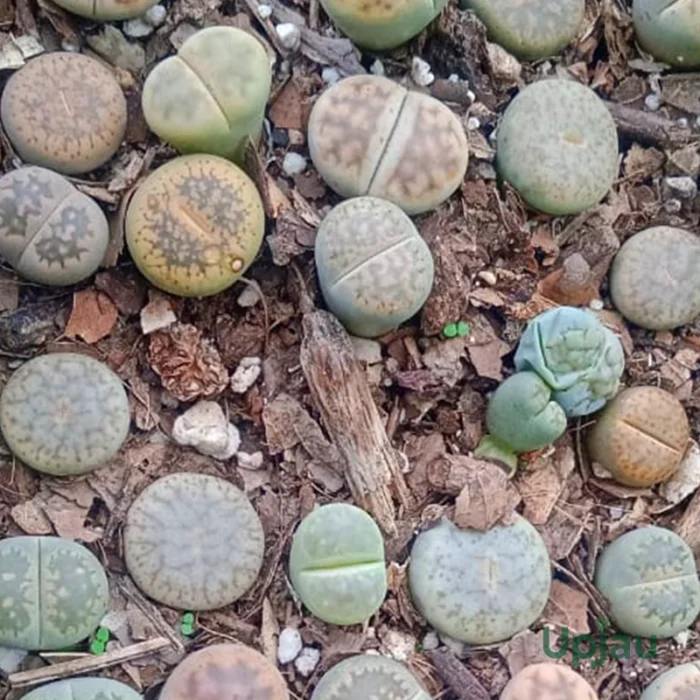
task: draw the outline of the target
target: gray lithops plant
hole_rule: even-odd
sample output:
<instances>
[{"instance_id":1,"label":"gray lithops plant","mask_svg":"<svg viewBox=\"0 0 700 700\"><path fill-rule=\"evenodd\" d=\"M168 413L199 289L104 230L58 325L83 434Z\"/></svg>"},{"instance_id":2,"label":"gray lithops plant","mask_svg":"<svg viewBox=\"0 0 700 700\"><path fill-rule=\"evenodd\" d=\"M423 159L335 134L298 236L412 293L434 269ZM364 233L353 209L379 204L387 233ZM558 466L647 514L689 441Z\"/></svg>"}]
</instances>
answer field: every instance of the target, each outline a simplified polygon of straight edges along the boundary
<instances>
[{"instance_id":1,"label":"gray lithops plant","mask_svg":"<svg viewBox=\"0 0 700 700\"><path fill-rule=\"evenodd\" d=\"M525 87L507 107L497 131L497 166L501 177L515 187L533 208L555 215L574 214L595 206L610 190L618 170L618 139L615 124L605 105L591 89L572 80L545 79Z\"/></svg>"},{"instance_id":2,"label":"gray lithops plant","mask_svg":"<svg viewBox=\"0 0 700 700\"><path fill-rule=\"evenodd\" d=\"M549 663L535 663L527 666L518 672L508 683L500 696L500 700L598 700L598 696L590 685L580 674L564 665Z\"/></svg>"},{"instance_id":3,"label":"gray lithops plant","mask_svg":"<svg viewBox=\"0 0 700 700\"><path fill-rule=\"evenodd\" d=\"M358 197L339 204L325 217L319 228L315 245L315 258L319 282L325 301L329 308L352 334L364 337L376 337L394 329L419 311L429 296L434 278L434 265L430 250L407 215L391 202L372 197Z\"/></svg>"},{"instance_id":4,"label":"gray lithops plant","mask_svg":"<svg viewBox=\"0 0 700 700\"><path fill-rule=\"evenodd\" d=\"M409 570L409 582L413 601L429 623L440 633L471 644L487 644L507 639L534 623L543 611L548 599L551 582L551 569L548 552L540 535L527 520L515 514L513 523L497 526L485 532L459 528L446 518L442 518L438 524L420 534L413 545Z\"/></svg>"},{"instance_id":5,"label":"gray lithops plant","mask_svg":"<svg viewBox=\"0 0 700 700\"><path fill-rule=\"evenodd\" d=\"M676 666L665 672L649 685L642 694L640 700L697 700L700 696L700 661Z\"/></svg>"},{"instance_id":6,"label":"gray lithops plant","mask_svg":"<svg viewBox=\"0 0 700 700\"><path fill-rule=\"evenodd\" d=\"M70 353L56 353L37 357L27 362L14 372L0 396L0 425L4 439L14 454L26 464L41 472L59 476L83 474L103 465L117 453L128 434L130 419L129 403L120 379L108 366L88 356Z\"/></svg>"},{"instance_id":7,"label":"gray lithops plant","mask_svg":"<svg viewBox=\"0 0 700 700\"><path fill-rule=\"evenodd\" d=\"M142 696L124 684L111 679L98 677L92 677L63 680L43 686L24 696L22 700L142 700Z\"/></svg>"},{"instance_id":8,"label":"gray lithops plant","mask_svg":"<svg viewBox=\"0 0 700 700\"><path fill-rule=\"evenodd\" d=\"M291 583L300 599L312 613L324 621L334 624L347 625L364 622L379 609L387 592L386 567L383 538L377 524L364 510L348 504L338 503L318 507L303 520L293 538L289 566Z\"/></svg>"},{"instance_id":9,"label":"gray lithops plant","mask_svg":"<svg viewBox=\"0 0 700 700\"><path fill-rule=\"evenodd\" d=\"M66 10L75 14L92 20L105 21L121 20L138 17L151 7L156 4L159 0L58 0L57 4Z\"/></svg>"},{"instance_id":10,"label":"gray lithops plant","mask_svg":"<svg viewBox=\"0 0 700 700\"><path fill-rule=\"evenodd\" d=\"M245 594L255 581L262 565L264 549L264 535L260 519L245 495L230 483L217 477L191 473L175 473L159 479L145 489L136 499L127 513L124 535L125 562L130 575L142 591L155 600L171 607L187 610L211 610L230 604Z\"/></svg>"},{"instance_id":11,"label":"gray lithops plant","mask_svg":"<svg viewBox=\"0 0 700 700\"><path fill-rule=\"evenodd\" d=\"M692 551L685 541L672 531L649 525L624 534L605 548L596 565L595 585L609 601L612 619L623 633L645 637L669 638L688 628L695 620L700 612L700 584Z\"/></svg>"},{"instance_id":12,"label":"gray lithops plant","mask_svg":"<svg viewBox=\"0 0 700 700\"><path fill-rule=\"evenodd\" d=\"M0 541L0 599L0 645L29 650L59 650L83 640L92 633L107 610L108 600L108 584L104 569L89 550L72 541L56 537L12 537Z\"/></svg>"}]
</instances>

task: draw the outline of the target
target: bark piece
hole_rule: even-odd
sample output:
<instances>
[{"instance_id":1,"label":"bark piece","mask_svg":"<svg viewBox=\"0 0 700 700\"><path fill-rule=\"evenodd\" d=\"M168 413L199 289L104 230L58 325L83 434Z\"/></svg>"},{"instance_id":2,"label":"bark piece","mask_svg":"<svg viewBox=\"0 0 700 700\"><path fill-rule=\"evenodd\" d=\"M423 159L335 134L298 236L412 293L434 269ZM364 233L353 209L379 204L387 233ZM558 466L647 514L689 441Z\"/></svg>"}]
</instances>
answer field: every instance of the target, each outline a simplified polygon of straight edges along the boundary
<instances>
[{"instance_id":1,"label":"bark piece","mask_svg":"<svg viewBox=\"0 0 700 700\"><path fill-rule=\"evenodd\" d=\"M490 700L490 694L473 674L467 668L449 649L443 648L435 651L427 652L428 656L434 665L438 674L460 700Z\"/></svg>"}]
</instances>

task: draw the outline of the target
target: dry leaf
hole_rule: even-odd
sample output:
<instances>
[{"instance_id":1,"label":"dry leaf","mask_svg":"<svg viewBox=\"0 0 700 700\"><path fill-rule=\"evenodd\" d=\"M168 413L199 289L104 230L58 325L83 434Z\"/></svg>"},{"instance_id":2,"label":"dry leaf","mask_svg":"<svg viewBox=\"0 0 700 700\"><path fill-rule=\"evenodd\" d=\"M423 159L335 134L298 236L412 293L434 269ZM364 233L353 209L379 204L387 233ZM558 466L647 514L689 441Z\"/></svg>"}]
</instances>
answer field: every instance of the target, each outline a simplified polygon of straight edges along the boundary
<instances>
[{"instance_id":1,"label":"dry leaf","mask_svg":"<svg viewBox=\"0 0 700 700\"><path fill-rule=\"evenodd\" d=\"M562 627L567 627L572 635L588 634L590 630L588 619L588 606L589 600L587 594L571 587L563 582L555 579L552 583L548 602L542 616L545 622Z\"/></svg>"},{"instance_id":2,"label":"dry leaf","mask_svg":"<svg viewBox=\"0 0 700 700\"><path fill-rule=\"evenodd\" d=\"M551 662L544 652L543 631L535 633L528 629L516 635L511 639L499 648L500 655L506 660L511 676L515 675L524 668L532 664L544 662Z\"/></svg>"},{"instance_id":3,"label":"dry leaf","mask_svg":"<svg viewBox=\"0 0 700 700\"><path fill-rule=\"evenodd\" d=\"M659 492L672 506L678 504L688 496L696 491L700 485L700 448L697 442L692 440L684 456L678 471L672 476L670 480L662 484L659 488Z\"/></svg>"},{"instance_id":4,"label":"dry leaf","mask_svg":"<svg viewBox=\"0 0 700 700\"><path fill-rule=\"evenodd\" d=\"M589 519L593 504L587 501L578 503L576 507L562 504L556 505L547 523L537 528L546 544L550 557L554 561L559 561L568 557L578 542Z\"/></svg>"},{"instance_id":5,"label":"dry leaf","mask_svg":"<svg viewBox=\"0 0 700 700\"><path fill-rule=\"evenodd\" d=\"M292 77L278 94L269 111L269 116L271 120L277 128L303 130L304 126L304 99L301 91L296 81Z\"/></svg>"},{"instance_id":6,"label":"dry leaf","mask_svg":"<svg viewBox=\"0 0 700 700\"><path fill-rule=\"evenodd\" d=\"M676 529L677 534L684 539L686 543L690 546L694 553L696 560L700 566L700 492L697 492L688 505Z\"/></svg>"},{"instance_id":7,"label":"dry leaf","mask_svg":"<svg viewBox=\"0 0 700 700\"><path fill-rule=\"evenodd\" d=\"M118 309L108 295L103 292L92 289L75 292L73 299L73 309L64 333L66 337L73 339L80 338L91 345L110 334L118 318Z\"/></svg>"}]
</instances>

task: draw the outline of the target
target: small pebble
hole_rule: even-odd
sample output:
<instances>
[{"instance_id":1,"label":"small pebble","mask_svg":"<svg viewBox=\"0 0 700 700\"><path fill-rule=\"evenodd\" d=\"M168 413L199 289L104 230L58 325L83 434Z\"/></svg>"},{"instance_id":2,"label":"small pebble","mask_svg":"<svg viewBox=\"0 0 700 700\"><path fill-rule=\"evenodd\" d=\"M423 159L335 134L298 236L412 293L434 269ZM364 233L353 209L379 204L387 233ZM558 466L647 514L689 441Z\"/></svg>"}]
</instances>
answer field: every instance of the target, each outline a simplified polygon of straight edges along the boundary
<instances>
[{"instance_id":1,"label":"small pebble","mask_svg":"<svg viewBox=\"0 0 700 700\"><path fill-rule=\"evenodd\" d=\"M685 117L681 117L676 120L676 124L680 127L683 128L687 128L689 124L688 119Z\"/></svg>"},{"instance_id":2,"label":"small pebble","mask_svg":"<svg viewBox=\"0 0 700 700\"><path fill-rule=\"evenodd\" d=\"M467 125L467 129L470 131L474 131L480 128L481 122L478 117L473 116L468 118Z\"/></svg>"},{"instance_id":3,"label":"small pebble","mask_svg":"<svg viewBox=\"0 0 700 700\"><path fill-rule=\"evenodd\" d=\"M603 301L600 299L594 299L589 302L589 308L594 311L602 311L604 307Z\"/></svg>"},{"instance_id":4,"label":"small pebble","mask_svg":"<svg viewBox=\"0 0 700 700\"><path fill-rule=\"evenodd\" d=\"M240 362L232 376L230 382L231 388L234 393L242 394L249 390L260 375L262 368L262 363L260 357L244 357Z\"/></svg>"},{"instance_id":5,"label":"small pebble","mask_svg":"<svg viewBox=\"0 0 700 700\"><path fill-rule=\"evenodd\" d=\"M322 78L324 82L328 85L332 85L336 83L340 80L340 74L336 68L330 67L325 67L322 71Z\"/></svg>"},{"instance_id":6,"label":"small pebble","mask_svg":"<svg viewBox=\"0 0 700 700\"><path fill-rule=\"evenodd\" d=\"M295 628L287 627L280 633L278 645L278 662L283 665L294 661L300 653L302 649L302 640L299 631Z\"/></svg>"},{"instance_id":7,"label":"small pebble","mask_svg":"<svg viewBox=\"0 0 700 700\"><path fill-rule=\"evenodd\" d=\"M61 47L63 51L74 53L79 52L80 48L80 44L74 41L67 39L63 39L61 43Z\"/></svg>"},{"instance_id":8,"label":"small pebble","mask_svg":"<svg viewBox=\"0 0 700 700\"><path fill-rule=\"evenodd\" d=\"M164 23L167 16L167 9L162 5L155 5L146 11L143 17L144 21L155 27L159 27Z\"/></svg>"},{"instance_id":9,"label":"small pebble","mask_svg":"<svg viewBox=\"0 0 700 700\"><path fill-rule=\"evenodd\" d=\"M122 26L124 33L131 38L141 38L149 36L155 29L153 25L145 21L145 19L140 17L125 21Z\"/></svg>"},{"instance_id":10,"label":"small pebble","mask_svg":"<svg viewBox=\"0 0 700 700\"><path fill-rule=\"evenodd\" d=\"M437 633L431 631L426 634L423 640L422 645L424 650L429 651L435 650L439 647L440 643Z\"/></svg>"},{"instance_id":11,"label":"small pebble","mask_svg":"<svg viewBox=\"0 0 700 700\"><path fill-rule=\"evenodd\" d=\"M321 654L319 650L312 647L304 647L296 659L294 663L295 668L299 674L306 678L307 678L312 674L319 662Z\"/></svg>"},{"instance_id":12,"label":"small pebble","mask_svg":"<svg viewBox=\"0 0 700 700\"><path fill-rule=\"evenodd\" d=\"M382 361L382 352L380 343L375 340L353 336L351 334L350 339L356 359L369 365L377 364Z\"/></svg>"},{"instance_id":13,"label":"small pebble","mask_svg":"<svg viewBox=\"0 0 700 700\"><path fill-rule=\"evenodd\" d=\"M264 4L258 5L258 14L261 19L267 19L272 15L273 11L271 6Z\"/></svg>"},{"instance_id":14,"label":"small pebble","mask_svg":"<svg viewBox=\"0 0 700 700\"><path fill-rule=\"evenodd\" d=\"M666 177L664 181L668 188L678 197L682 199L693 199L697 195L698 191L694 178L687 176L679 176L677 177Z\"/></svg>"},{"instance_id":15,"label":"small pebble","mask_svg":"<svg viewBox=\"0 0 700 700\"><path fill-rule=\"evenodd\" d=\"M263 452L259 451L251 454L239 451L236 455L239 467L250 470L258 470L263 466L264 460Z\"/></svg>"},{"instance_id":16,"label":"small pebble","mask_svg":"<svg viewBox=\"0 0 700 700\"><path fill-rule=\"evenodd\" d=\"M380 76L381 77L385 76L385 71L383 63L380 59L375 59L375 60L370 67L370 72L374 75Z\"/></svg>"},{"instance_id":17,"label":"small pebble","mask_svg":"<svg viewBox=\"0 0 700 700\"><path fill-rule=\"evenodd\" d=\"M276 32L283 47L291 51L295 51L300 47L301 41L301 32L298 26L292 23L283 23L276 26Z\"/></svg>"},{"instance_id":18,"label":"small pebble","mask_svg":"<svg viewBox=\"0 0 700 700\"><path fill-rule=\"evenodd\" d=\"M290 146L303 146L306 142L305 136L303 131L296 129L291 128L287 130L288 136L288 141Z\"/></svg>"},{"instance_id":19,"label":"small pebble","mask_svg":"<svg viewBox=\"0 0 700 700\"><path fill-rule=\"evenodd\" d=\"M251 308L261 301L260 295L256 289L247 285L237 299L237 304L243 308Z\"/></svg>"},{"instance_id":20,"label":"small pebble","mask_svg":"<svg viewBox=\"0 0 700 700\"><path fill-rule=\"evenodd\" d=\"M413 82L417 85L423 87L429 86L434 82L435 78L432 72L431 67L428 63L419 57L414 57L412 61L411 74Z\"/></svg>"},{"instance_id":21,"label":"small pebble","mask_svg":"<svg viewBox=\"0 0 700 700\"><path fill-rule=\"evenodd\" d=\"M664 210L668 213L676 214L680 212L682 208L682 204L680 200L676 199L668 199L663 205Z\"/></svg>"},{"instance_id":22,"label":"small pebble","mask_svg":"<svg viewBox=\"0 0 700 700\"><path fill-rule=\"evenodd\" d=\"M476 97L475 93L471 90L467 90L467 97L471 104L472 104L476 101Z\"/></svg>"},{"instance_id":23,"label":"small pebble","mask_svg":"<svg viewBox=\"0 0 700 700\"><path fill-rule=\"evenodd\" d=\"M228 422L222 409L216 402L208 401L200 401L176 419L173 426L172 437L180 445L191 446L199 452L218 460L227 460L237 452L240 445L240 435L236 427Z\"/></svg>"},{"instance_id":24,"label":"small pebble","mask_svg":"<svg viewBox=\"0 0 700 700\"><path fill-rule=\"evenodd\" d=\"M644 104L646 108L650 111L657 111L660 107L661 103L660 96L655 93L651 93L645 97Z\"/></svg>"},{"instance_id":25,"label":"small pebble","mask_svg":"<svg viewBox=\"0 0 700 700\"><path fill-rule=\"evenodd\" d=\"M496 285L497 281L497 277L495 273L486 269L485 271L480 271L476 276L490 286Z\"/></svg>"},{"instance_id":26,"label":"small pebble","mask_svg":"<svg viewBox=\"0 0 700 700\"><path fill-rule=\"evenodd\" d=\"M306 158L300 154L291 151L285 154L282 167L285 174L291 177L292 176L300 174L306 169L307 165Z\"/></svg>"},{"instance_id":27,"label":"small pebble","mask_svg":"<svg viewBox=\"0 0 700 700\"><path fill-rule=\"evenodd\" d=\"M288 132L286 129L278 128L274 128L271 133L271 138L274 145L280 147L284 147L288 146L290 141Z\"/></svg>"},{"instance_id":28,"label":"small pebble","mask_svg":"<svg viewBox=\"0 0 700 700\"><path fill-rule=\"evenodd\" d=\"M458 75L459 74L453 73L448 77L448 82L455 83L459 83L460 79Z\"/></svg>"}]
</instances>

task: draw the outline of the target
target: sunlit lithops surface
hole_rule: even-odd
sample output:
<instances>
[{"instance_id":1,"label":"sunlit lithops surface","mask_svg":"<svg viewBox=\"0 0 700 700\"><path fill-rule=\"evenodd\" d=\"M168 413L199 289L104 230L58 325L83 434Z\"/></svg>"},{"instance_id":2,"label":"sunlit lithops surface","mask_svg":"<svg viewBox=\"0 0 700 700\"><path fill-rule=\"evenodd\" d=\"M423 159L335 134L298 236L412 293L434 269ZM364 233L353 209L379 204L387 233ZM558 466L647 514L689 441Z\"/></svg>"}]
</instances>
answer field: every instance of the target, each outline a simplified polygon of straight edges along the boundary
<instances>
[{"instance_id":1,"label":"sunlit lithops surface","mask_svg":"<svg viewBox=\"0 0 700 700\"><path fill-rule=\"evenodd\" d=\"M106 21L121 20L140 16L159 1L157 0L58 0L57 4L70 12L92 20Z\"/></svg>"},{"instance_id":2,"label":"sunlit lithops surface","mask_svg":"<svg viewBox=\"0 0 700 700\"><path fill-rule=\"evenodd\" d=\"M620 630L626 634L649 637L668 638L684 630L692 624L700 611L700 583L691 549L679 536L669 530L653 526L648 526L626 533L605 548L597 563L595 575L595 586L609 600L612 618Z\"/></svg>"},{"instance_id":3,"label":"sunlit lithops surface","mask_svg":"<svg viewBox=\"0 0 700 700\"><path fill-rule=\"evenodd\" d=\"M85 355L69 353L56 353L37 357L25 363L12 374L0 397L0 425L5 441L13 453L24 463L42 472L59 476L82 474L101 466L117 453L128 434L130 419L128 399L120 379L107 365Z\"/></svg>"},{"instance_id":4,"label":"sunlit lithops surface","mask_svg":"<svg viewBox=\"0 0 700 700\"><path fill-rule=\"evenodd\" d=\"M75 678L48 684L37 689L24 696L22 700L142 700L142 696L124 684L107 678Z\"/></svg>"},{"instance_id":5,"label":"sunlit lithops surface","mask_svg":"<svg viewBox=\"0 0 700 700\"><path fill-rule=\"evenodd\" d=\"M261 654L251 648L238 644L216 644L188 656L175 669L166 682L158 700L208 700L229 698L277 700L289 700L289 695L286 684L276 667Z\"/></svg>"},{"instance_id":6,"label":"sunlit lithops surface","mask_svg":"<svg viewBox=\"0 0 700 700\"><path fill-rule=\"evenodd\" d=\"M611 188L618 169L618 142L615 124L605 105L591 89L572 80L545 79L525 87L509 105L498 128L497 145L497 164L500 175L518 190L528 204L541 211L558 215L578 213L596 205Z\"/></svg>"},{"instance_id":7,"label":"sunlit lithops surface","mask_svg":"<svg viewBox=\"0 0 700 700\"><path fill-rule=\"evenodd\" d=\"M649 685L641 696L640 700L697 700L700 696L700 661L677 666L666 672Z\"/></svg>"},{"instance_id":8,"label":"sunlit lithops surface","mask_svg":"<svg viewBox=\"0 0 700 700\"><path fill-rule=\"evenodd\" d=\"M90 551L74 542L56 537L12 537L0 541L0 601L0 645L28 650L59 650L83 640L94 631L106 611L108 602L108 582L103 568Z\"/></svg>"},{"instance_id":9,"label":"sunlit lithops surface","mask_svg":"<svg viewBox=\"0 0 700 700\"><path fill-rule=\"evenodd\" d=\"M211 153L242 162L245 144L249 136L256 140L261 130L265 106L270 93L271 75L269 58L261 43L249 33L232 27L211 27L199 31L184 42L177 54L162 61L152 70L145 82L142 95L143 112L151 130L183 153Z\"/></svg>"},{"instance_id":10,"label":"sunlit lithops surface","mask_svg":"<svg viewBox=\"0 0 700 700\"><path fill-rule=\"evenodd\" d=\"M342 80L324 92L314 106L309 119L308 132L310 154L317 170L330 187L345 197L369 195L389 200L411 215L435 208L459 187L467 168L468 148L464 130L458 118L443 104L429 96L406 89L386 78L362 74Z\"/></svg>"},{"instance_id":11,"label":"sunlit lithops surface","mask_svg":"<svg viewBox=\"0 0 700 700\"><path fill-rule=\"evenodd\" d=\"M125 133L127 118L126 100L116 80L110 70L98 61L76 53L56 52L34 58L12 76L5 86L0 103L0 113L5 131L20 157L28 163L45 167L69 174L77 174L91 171L108 161L117 150Z\"/></svg>"},{"instance_id":12,"label":"sunlit lithops surface","mask_svg":"<svg viewBox=\"0 0 700 700\"><path fill-rule=\"evenodd\" d=\"M610 292L614 305L626 319L643 328L654 330L667 330L689 323L700 314L700 286L697 279L697 271L700 267L700 238L689 231L666 226L657 226L637 233L625 242L614 259L610 275Z\"/></svg>"},{"instance_id":13,"label":"sunlit lithops surface","mask_svg":"<svg viewBox=\"0 0 700 700\"><path fill-rule=\"evenodd\" d=\"M319 227L315 245L315 258L319 282L326 304L352 334L364 337L376 337L394 329L412 316L423 306L431 291L434 277L434 264L430 250L407 215L390 202L372 197L358 197L341 203L326 216Z\"/></svg>"},{"instance_id":14,"label":"sunlit lithops surface","mask_svg":"<svg viewBox=\"0 0 700 700\"><path fill-rule=\"evenodd\" d=\"M533 526L522 517L516 515L513 524L497 526L486 532L461 529L444 517L437 525L420 534L413 545L409 570L409 582L413 601L426 619L437 631L455 639L473 644L487 644L504 640L525 629L535 622L546 605L551 583L551 570L548 552L542 539Z\"/></svg>"},{"instance_id":15,"label":"sunlit lithops surface","mask_svg":"<svg viewBox=\"0 0 700 700\"><path fill-rule=\"evenodd\" d=\"M238 280L254 260L261 246L264 232L264 214L261 199L252 181L240 168L220 157L208 155L192 155L177 158L158 168L141 185L130 202L125 221L126 239L132 258L143 275L154 285L170 293L185 296L208 296L224 290Z\"/></svg>"},{"instance_id":16,"label":"sunlit lithops surface","mask_svg":"<svg viewBox=\"0 0 700 700\"><path fill-rule=\"evenodd\" d=\"M264 537L261 523L255 510L242 492L231 484L217 477L190 473L177 473L159 479L144 490L133 503L127 515L124 536L125 562L131 576L142 591L155 600L171 607L188 610L210 610L225 606L241 597L252 586L261 568L264 549Z\"/></svg>"},{"instance_id":17,"label":"sunlit lithops surface","mask_svg":"<svg viewBox=\"0 0 700 700\"><path fill-rule=\"evenodd\" d=\"M528 666L515 675L509 682L501 695L499 700L598 700L598 696L588 682L579 674L567 666L550 663L540 663Z\"/></svg>"},{"instance_id":18,"label":"sunlit lithops surface","mask_svg":"<svg viewBox=\"0 0 700 700\"><path fill-rule=\"evenodd\" d=\"M314 615L329 623L346 625L364 622L380 608L387 591L386 568L383 539L377 524L366 512L352 505L339 503L318 507L302 521L293 538L290 556L290 579L299 598Z\"/></svg>"}]
</instances>

